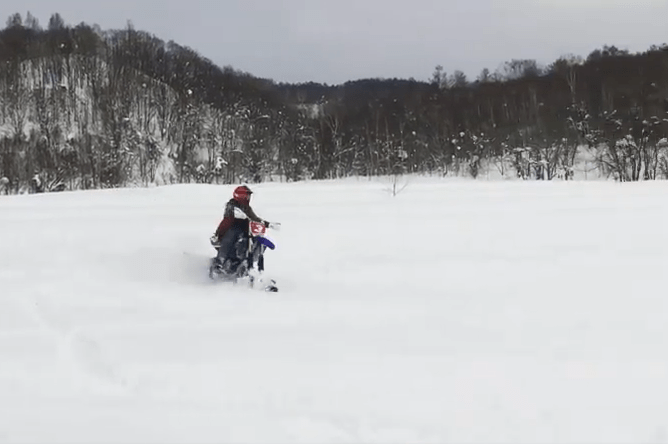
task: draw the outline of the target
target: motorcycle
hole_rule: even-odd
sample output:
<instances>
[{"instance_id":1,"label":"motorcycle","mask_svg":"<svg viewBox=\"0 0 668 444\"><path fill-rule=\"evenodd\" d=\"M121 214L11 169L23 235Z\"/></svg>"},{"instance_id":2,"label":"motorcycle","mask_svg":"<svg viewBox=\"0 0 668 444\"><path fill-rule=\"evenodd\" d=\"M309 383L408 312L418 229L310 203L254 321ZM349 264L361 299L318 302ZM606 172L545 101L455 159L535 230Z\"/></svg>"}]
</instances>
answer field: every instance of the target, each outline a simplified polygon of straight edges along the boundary
<instances>
[{"instance_id":1,"label":"motorcycle","mask_svg":"<svg viewBox=\"0 0 668 444\"><path fill-rule=\"evenodd\" d=\"M276 230L280 230L280 223L270 223L268 227L261 223L249 220L241 211L235 215L235 225L242 228L241 233L234 242L232 249L234 257L226 259L227 265L219 264L215 257L211 259L209 270L209 277L213 280L221 280L236 284L241 280L247 280L250 288L255 288L259 284L263 286L264 291L273 292L279 292L275 280L270 279L266 283L263 274L265 268L264 255L267 249L273 250L277 247L271 240L266 237L267 227ZM217 238L212 237L210 241L215 250L219 250L220 245Z\"/></svg>"}]
</instances>

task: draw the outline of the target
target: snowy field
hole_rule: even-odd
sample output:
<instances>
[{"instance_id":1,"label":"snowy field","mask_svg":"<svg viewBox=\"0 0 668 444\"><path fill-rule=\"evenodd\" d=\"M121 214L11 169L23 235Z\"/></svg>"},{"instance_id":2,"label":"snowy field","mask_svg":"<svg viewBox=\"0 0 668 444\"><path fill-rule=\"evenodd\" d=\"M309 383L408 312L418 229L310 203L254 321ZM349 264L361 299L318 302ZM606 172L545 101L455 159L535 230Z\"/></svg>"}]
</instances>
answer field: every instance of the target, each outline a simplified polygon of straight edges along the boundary
<instances>
[{"instance_id":1,"label":"snowy field","mask_svg":"<svg viewBox=\"0 0 668 444\"><path fill-rule=\"evenodd\" d=\"M347 442L530 443L644 443L668 441L668 292L665 277L668 254L668 183L415 181L394 198L384 182L360 180L336 182L256 185L253 206L261 217L282 223L282 231L269 234L278 247L266 255L267 272L278 281L280 293L266 293L209 282L207 275L208 258L214 253L207 240L217 225L233 186L183 186L0 197L0 442L23 443L343 443Z\"/></svg>"}]
</instances>

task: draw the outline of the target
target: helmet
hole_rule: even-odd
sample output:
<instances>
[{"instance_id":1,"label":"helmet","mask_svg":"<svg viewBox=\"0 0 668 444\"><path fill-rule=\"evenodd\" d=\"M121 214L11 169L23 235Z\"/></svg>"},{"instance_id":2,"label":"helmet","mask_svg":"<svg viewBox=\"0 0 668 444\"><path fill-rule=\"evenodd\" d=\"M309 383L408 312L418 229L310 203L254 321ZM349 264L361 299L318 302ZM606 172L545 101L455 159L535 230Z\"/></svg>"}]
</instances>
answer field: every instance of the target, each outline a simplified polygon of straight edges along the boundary
<instances>
[{"instance_id":1,"label":"helmet","mask_svg":"<svg viewBox=\"0 0 668 444\"><path fill-rule=\"evenodd\" d=\"M243 185L236 188L233 193L233 199L242 204L247 205L249 204L252 192L247 186Z\"/></svg>"}]
</instances>

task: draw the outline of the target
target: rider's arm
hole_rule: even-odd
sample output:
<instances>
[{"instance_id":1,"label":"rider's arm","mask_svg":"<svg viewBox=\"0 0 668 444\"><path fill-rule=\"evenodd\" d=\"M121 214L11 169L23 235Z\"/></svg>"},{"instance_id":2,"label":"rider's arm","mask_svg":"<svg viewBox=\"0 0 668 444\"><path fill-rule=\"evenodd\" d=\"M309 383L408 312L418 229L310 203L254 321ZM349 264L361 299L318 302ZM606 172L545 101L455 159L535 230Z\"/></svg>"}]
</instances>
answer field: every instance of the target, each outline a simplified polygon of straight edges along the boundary
<instances>
[{"instance_id":1,"label":"rider's arm","mask_svg":"<svg viewBox=\"0 0 668 444\"><path fill-rule=\"evenodd\" d=\"M258 216L256 214L250 206L246 206L248 207L243 208L243 210L248 217L253 221L260 223L267 224L267 222L262 219Z\"/></svg>"}]
</instances>

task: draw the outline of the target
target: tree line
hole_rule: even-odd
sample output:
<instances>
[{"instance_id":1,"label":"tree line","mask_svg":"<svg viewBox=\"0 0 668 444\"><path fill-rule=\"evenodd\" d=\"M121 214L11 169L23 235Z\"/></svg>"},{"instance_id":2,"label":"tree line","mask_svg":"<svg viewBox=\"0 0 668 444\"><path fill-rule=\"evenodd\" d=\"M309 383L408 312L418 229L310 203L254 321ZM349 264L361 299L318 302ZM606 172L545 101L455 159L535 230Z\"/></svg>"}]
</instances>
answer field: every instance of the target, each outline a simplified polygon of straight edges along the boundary
<instances>
[{"instance_id":1,"label":"tree line","mask_svg":"<svg viewBox=\"0 0 668 444\"><path fill-rule=\"evenodd\" d=\"M479 175L483 167L496 166L502 174L529 179L572 179L578 155L585 146L599 172L622 182L668 178L668 44L632 54L608 45L584 57L566 56L543 68L532 60L511 60L493 72L486 69L473 81L459 70L448 75L440 65L426 81L411 79L365 79L332 86L318 83L286 84L256 77L227 66L221 68L191 49L135 29L130 22L124 29L104 30L84 23L69 27L59 14L53 14L44 28L31 14L10 16L0 35L0 181L5 192L103 188L156 183L228 183L310 179L414 173Z\"/></svg>"}]
</instances>

